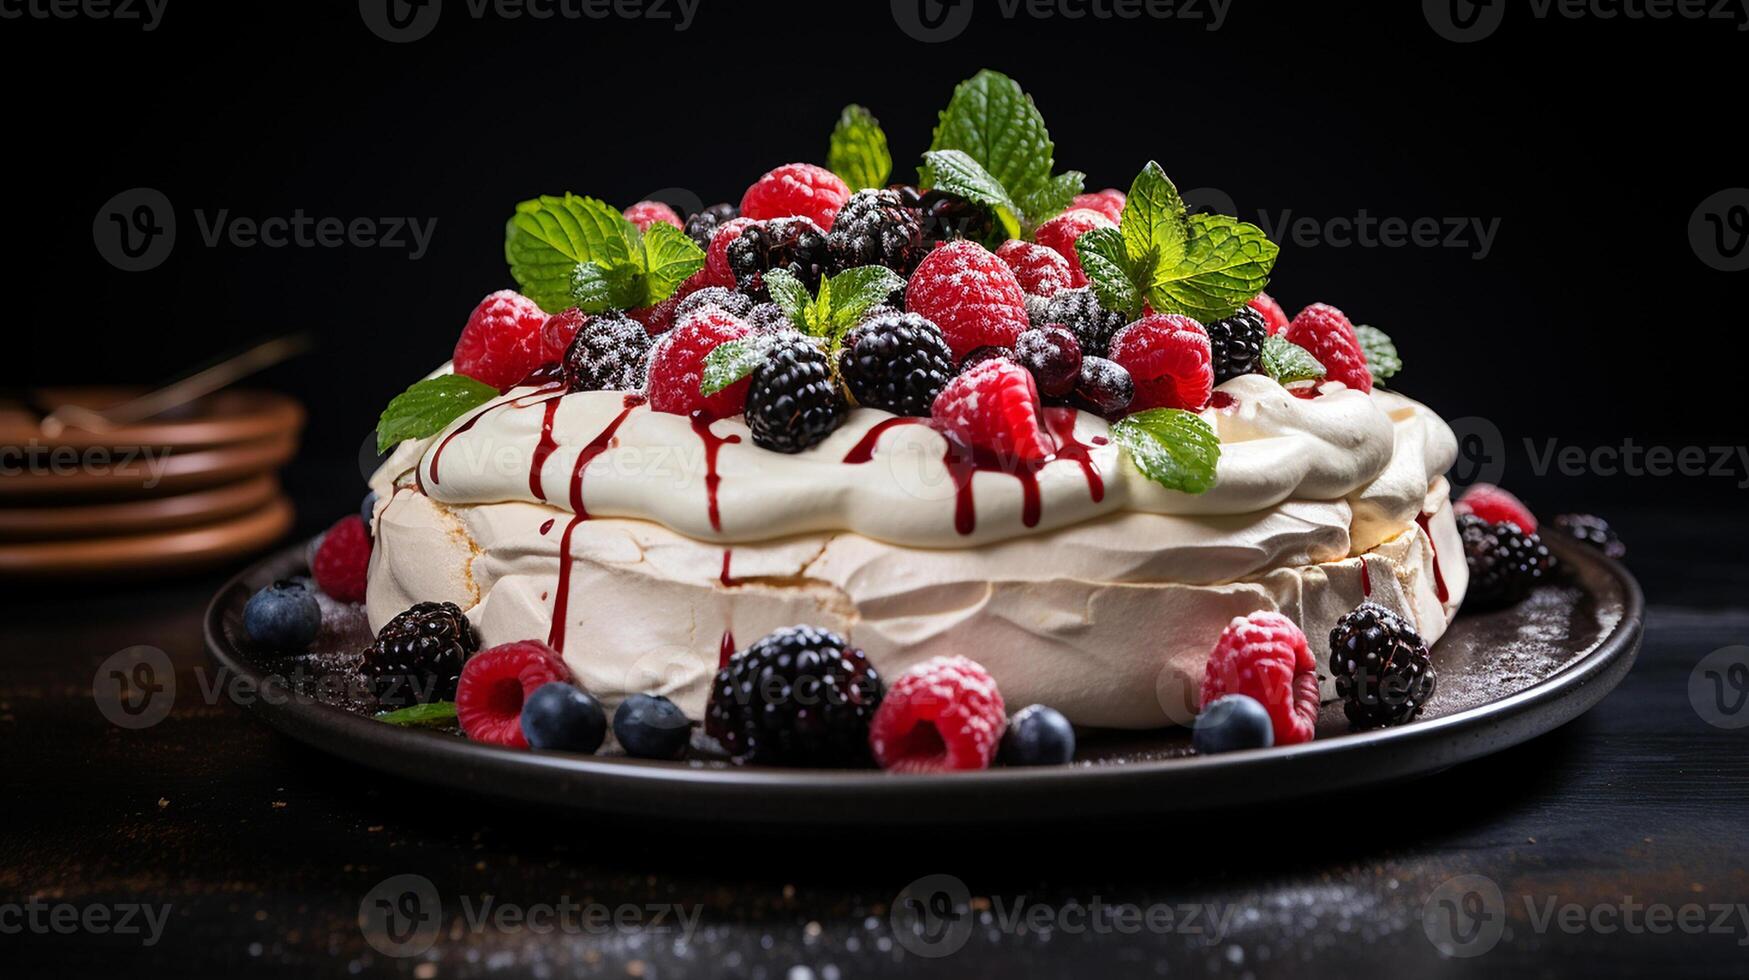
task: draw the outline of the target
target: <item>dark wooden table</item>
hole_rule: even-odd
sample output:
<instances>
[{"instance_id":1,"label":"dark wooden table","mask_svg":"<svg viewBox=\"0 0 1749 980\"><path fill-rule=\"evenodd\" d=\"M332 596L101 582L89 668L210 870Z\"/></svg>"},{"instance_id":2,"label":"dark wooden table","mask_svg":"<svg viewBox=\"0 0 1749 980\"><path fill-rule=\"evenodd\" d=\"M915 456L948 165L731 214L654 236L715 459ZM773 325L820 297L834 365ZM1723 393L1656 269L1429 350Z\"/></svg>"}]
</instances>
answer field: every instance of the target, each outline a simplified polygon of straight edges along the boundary
<instances>
[{"instance_id":1,"label":"dark wooden table","mask_svg":"<svg viewBox=\"0 0 1749 980\"><path fill-rule=\"evenodd\" d=\"M337 975L343 972L441 977L494 974L831 978L921 972L932 975L1433 975L1470 970L1556 976L1745 976L1749 967L1749 849L1749 733L1704 722L1689 700L1690 673L1707 652L1749 640L1740 516L1621 513L1652 608L1640 663L1615 693L1581 720L1515 750L1406 785L1243 812L993 833L777 834L711 829L710 820L609 822L436 792L319 755L256 725L212 686L198 631L201 610L222 575L117 588L9 588L0 690L0 783L6 791L0 849L0 960L7 974ZM94 674L110 654L141 643L165 650L177 670L174 709L162 723L135 729L108 722L93 700ZM423 875L435 892L434 941L422 954L391 956L368 943L359 915L391 891L387 913L433 908L396 906L400 875ZM977 914L933 945L898 942L893 905L911 881L964 886ZM433 938L411 926L377 942L404 953ZM897 922L912 923L919 907L901 902Z\"/></svg>"}]
</instances>

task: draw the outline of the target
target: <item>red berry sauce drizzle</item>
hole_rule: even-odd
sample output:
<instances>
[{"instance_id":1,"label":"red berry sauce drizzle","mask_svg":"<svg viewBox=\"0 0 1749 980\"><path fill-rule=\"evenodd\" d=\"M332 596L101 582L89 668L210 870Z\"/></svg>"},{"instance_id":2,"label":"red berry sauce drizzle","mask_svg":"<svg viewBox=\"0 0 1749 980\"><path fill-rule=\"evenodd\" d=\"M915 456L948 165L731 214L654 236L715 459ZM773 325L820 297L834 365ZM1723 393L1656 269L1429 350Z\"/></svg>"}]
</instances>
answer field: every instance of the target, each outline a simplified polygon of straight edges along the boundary
<instances>
[{"instance_id":1,"label":"red berry sauce drizzle","mask_svg":"<svg viewBox=\"0 0 1749 980\"><path fill-rule=\"evenodd\" d=\"M544 422L542 447L550 437L552 418L558 403L565 393L563 383L552 383L530 394L505 402L488 405L470 416L440 442L432 453L429 467L432 485L441 485L439 466L444 452L456 438L472 429L487 415L499 409L518 410L537 405L547 406ZM539 499L545 499L532 473L531 485ZM535 473L545 457L537 445ZM424 493L423 476L416 467L415 474L420 490Z\"/></svg>"},{"instance_id":2,"label":"red berry sauce drizzle","mask_svg":"<svg viewBox=\"0 0 1749 980\"><path fill-rule=\"evenodd\" d=\"M1361 581L1363 589L1363 597L1370 598L1372 591L1372 587L1369 568L1364 556L1360 557L1360 569Z\"/></svg>"},{"instance_id":3,"label":"red berry sauce drizzle","mask_svg":"<svg viewBox=\"0 0 1749 980\"><path fill-rule=\"evenodd\" d=\"M736 642L732 630L725 630L720 641L718 669L720 670L727 665L736 652Z\"/></svg>"},{"instance_id":4,"label":"red berry sauce drizzle","mask_svg":"<svg viewBox=\"0 0 1749 980\"><path fill-rule=\"evenodd\" d=\"M1437 599L1443 604L1449 600L1449 592L1439 562L1437 546L1433 539L1429 524L1430 514L1418 514L1417 523L1427 537L1432 559Z\"/></svg>"},{"instance_id":5,"label":"red berry sauce drizzle","mask_svg":"<svg viewBox=\"0 0 1749 980\"><path fill-rule=\"evenodd\" d=\"M590 463L608 449L613 438L635 406L628 397L626 406L604 429L579 452L570 480L569 497L574 514L562 534L559 550L560 565L548 642L552 649L563 652L572 566L571 549L572 536L577 526L590 518L583 497L583 476Z\"/></svg>"},{"instance_id":6,"label":"red berry sauce drizzle","mask_svg":"<svg viewBox=\"0 0 1749 980\"><path fill-rule=\"evenodd\" d=\"M721 480L717 467L718 455L723 444L741 443L740 435L717 436L710 428L717 418L701 410L693 412L690 417L693 430L703 440L706 469L705 483L707 494L709 519L713 529L720 532L722 528L718 494Z\"/></svg>"}]
</instances>

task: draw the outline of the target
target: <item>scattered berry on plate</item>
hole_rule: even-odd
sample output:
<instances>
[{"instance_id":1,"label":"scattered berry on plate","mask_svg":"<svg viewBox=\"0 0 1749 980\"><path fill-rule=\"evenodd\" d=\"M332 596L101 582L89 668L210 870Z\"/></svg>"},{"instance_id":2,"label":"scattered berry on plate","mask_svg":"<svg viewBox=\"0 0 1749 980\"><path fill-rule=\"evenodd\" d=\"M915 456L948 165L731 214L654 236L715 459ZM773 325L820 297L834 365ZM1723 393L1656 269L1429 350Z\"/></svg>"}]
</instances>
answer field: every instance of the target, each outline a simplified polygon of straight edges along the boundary
<instances>
[{"instance_id":1,"label":"scattered berry on plate","mask_svg":"<svg viewBox=\"0 0 1749 980\"><path fill-rule=\"evenodd\" d=\"M919 314L888 312L866 319L845 336L839 363L840 374L857 404L905 416L928 416L936 397L956 373L952 352L937 326Z\"/></svg>"},{"instance_id":2,"label":"scattered berry on plate","mask_svg":"<svg viewBox=\"0 0 1749 980\"><path fill-rule=\"evenodd\" d=\"M1539 524L1535 516L1521 500L1511 493L1495 485L1486 483L1476 483L1467 488L1454 505L1458 514L1473 514L1490 523L1512 522L1525 531L1533 533L1539 531Z\"/></svg>"},{"instance_id":3,"label":"scattered berry on plate","mask_svg":"<svg viewBox=\"0 0 1749 980\"><path fill-rule=\"evenodd\" d=\"M687 217L684 227L686 232L701 249L709 249L713 241L715 232L718 228L739 216L739 210L735 205L725 202L709 206Z\"/></svg>"},{"instance_id":4,"label":"scattered berry on plate","mask_svg":"<svg viewBox=\"0 0 1749 980\"><path fill-rule=\"evenodd\" d=\"M667 698L646 694L633 694L625 699L614 712L612 728L616 739L623 750L633 758L672 760L680 757L690 742L691 732L690 723L682 711Z\"/></svg>"},{"instance_id":5,"label":"scattered berry on plate","mask_svg":"<svg viewBox=\"0 0 1749 980\"><path fill-rule=\"evenodd\" d=\"M747 336L751 331L744 321L721 309L705 306L689 314L675 329L658 340L650 357L648 376L649 406L655 411L684 415L703 410L718 418L739 414L744 408L749 383L745 378L707 398L700 389L704 362L711 350L725 342Z\"/></svg>"},{"instance_id":6,"label":"scattered berry on plate","mask_svg":"<svg viewBox=\"0 0 1749 980\"><path fill-rule=\"evenodd\" d=\"M764 274L774 269L784 269L792 274L812 291L817 289L830 261L825 233L807 217L784 217L765 221L757 221L742 229L727 247L726 256L737 289L759 300L770 298L764 283Z\"/></svg>"},{"instance_id":7,"label":"scattered berry on plate","mask_svg":"<svg viewBox=\"0 0 1749 980\"><path fill-rule=\"evenodd\" d=\"M1231 316L1206 325L1210 343L1216 386L1241 375L1262 373L1262 346L1268 334L1263 315L1247 305Z\"/></svg>"},{"instance_id":8,"label":"scattered berry on plate","mask_svg":"<svg viewBox=\"0 0 1749 980\"><path fill-rule=\"evenodd\" d=\"M371 547L370 536L360 515L354 514L340 519L325 533L311 563L312 574L318 586L330 597L343 602L361 602L365 599Z\"/></svg>"},{"instance_id":9,"label":"scattered berry on plate","mask_svg":"<svg viewBox=\"0 0 1749 980\"><path fill-rule=\"evenodd\" d=\"M1060 323L1075 332L1084 356L1109 358L1111 339L1128 323L1121 312L1104 310L1091 287L1061 290L1049 298L1031 321L1034 327Z\"/></svg>"},{"instance_id":10,"label":"scattered berry on plate","mask_svg":"<svg viewBox=\"0 0 1749 980\"><path fill-rule=\"evenodd\" d=\"M1132 411L1160 408L1172 408L1199 411L1209 402L1214 382L1210 339L1204 328L1192 318L1175 314L1153 314L1126 326L1111 342L1111 359L1128 371L1135 383L1135 397L1130 407Z\"/></svg>"},{"instance_id":11,"label":"scattered berry on plate","mask_svg":"<svg viewBox=\"0 0 1749 980\"><path fill-rule=\"evenodd\" d=\"M607 725L605 710L597 698L573 684L555 681L544 684L526 698L520 714L520 728L530 748L593 754L604 742Z\"/></svg>"},{"instance_id":12,"label":"scattered berry on plate","mask_svg":"<svg viewBox=\"0 0 1749 980\"><path fill-rule=\"evenodd\" d=\"M577 332L591 318L576 308L569 308L547 318L541 329L541 357L543 364L561 363Z\"/></svg>"},{"instance_id":13,"label":"scattered berry on plate","mask_svg":"<svg viewBox=\"0 0 1749 980\"><path fill-rule=\"evenodd\" d=\"M948 382L933 404L932 415L962 443L990 452L1005 463L1042 461L1055 453L1055 446L1046 431L1041 415L1041 404L1032 376L1026 369L1006 358L991 358L965 371Z\"/></svg>"},{"instance_id":14,"label":"scattered berry on plate","mask_svg":"<svg viewBox=\"0 0 1749 980\"><path fill-rule=\"evenodd\" d=\"M955 355L961 357L981 346L1011 347L1020 332L1029 327L1024 293L1009 266L976 242L960 240L939 246L924 259L908 281L906 297L907 311L919 314L937 324Z\"/></svg>"},{"instance_id":15,"label":"scattered berry on plate","mask_svg":"<svg viewBox=\"0 0 1749 980\"><path fill-rule=\"evenodd\" d=\"M680 217L669 204L658 201L645 200L636 203L625 209L621 214L641 231L646 231L655 223L665 223L684 230L685 226Z\"/></svg>"},{"instance_id":16,"label":"scattered berry on plate","mask_svg":"<svg viewBox=\"0 0 1749 980\"><path fill-rule=\"evenodd\" d=\"M1070 269L1070 286L1077 288L1088 285L1089 280L1082 269L1075 243L1082 235L1095 229L1116 227L1117 223L1100 211L1088 208L1079 208L1070 210L1045 222L1036 229L1034 236L1037 243L1055 251L1067 261Z\"/></svg>"},{"instance_id":17,"label":"scattered berry on plate","mask_svg":"<svg viewBox=\"0 0 1749 980\"><path fill-rule=\"evenodd\" d=\"M841 178L825 168L805 163L792 163L777 168L764 175L746 191L740 205L740 214L758 220L776 219L797 216L806 218L821 229L831 228L837 215L850 198L850 190Z\"/></svg>"},{"instance_id":18,"label":"scattered berry on plate","mask_svg":"<svg viewBox=\"0 0 1749 980\"><path fill-rule=\"evenodd\" d=\"M1290 319L1278 302L1266 292L1260 292L1257 296L1250 300L1247 305L1258 312L1262 316L1268 333L1272 335L1284 333L1290 325Z\"/></svg>"},{"instance_id":19,"label":"scattered berry on plate","mask_svg":"<svg viewBox=\"0 0 1749 980\"><path fill-rule=\"evenodd\" d=\"M455 696L458 720L463 731L470 739L489 744L518 748L529 747L520 718L527 698L547 683L572 681L570 672L558 654L545 644L537 641L519 641L498 646L473 655L462 668Z\"/></svg>"},{"instance_id":20,"label":"scattered berry on plate","mask_svg":"<svg viewBox=\"0 0 1749 980\"><path fill-rule=\"evenodd\" d=\"M750 375L744 411L754 445L780 453L797 453L817 445L838 428L849 415L849 407L834 379L826 354L813 341L797 332L778 335L766 350L764 360Z\"/></svg>"},{"instance_id":21,"label":"scattered berry on plate","mask_svg":"<svg viewBox=\"0 0 1749 980\"><path fill-rule=\"evenodd\" d=\"M1134 382L1127 370L1115 362L1102 357L1089 356L1082 358L1080 373L1070 396L1070 403L1080 409L1109 417L1118 416L1125 412L1133 402L1135 394Z\"/></svg>"},{"instance_id":22,"label":"scattered berry on plate","mask_svg":"<svg viewBox=\"0 0 1749 980\"><path fill-rule=\"evenodd\" d=\"M705 732L718 740L736 761L764 764L839 767L867 766L871 760L868 738L870 722L884 694L881 678L864 653L833 632L809 626L796 626L777 630L731 658L714 679L705 720Z\"/></svg>"},{"instance_id":23,"label":"scattered berry on plate","mask_svg":"<svg viewBox=\"0 0 1749 980\"><path fill-rule=\"evenodd\" d=\"M642 391L646 384L645 371L652 340L642 324L617 311L611 311L592 318L576 333L563 358L563 376L569 391Z\"/></svg>"},{"instance_id":24,"label":"scattered berry on plate","mask_svg":"<svg viewBox=\"0 0 1749 980\"><path fill-rule=\"evenodd\" d=\"M1060 712L1041 704L1034 704L1022 709L1010 718L1000 744L999 758L1006 766L1062 765L1073 761L1077 741L1073 728Z\"/></svg>"},{"instance_id":25,"label":"scattered berry on plate","mask_svg":"<svg viewBox=\"0 0 1749 980\"><path fill-rule=\"evenodd\" d=\"M1464 604L1470 609L1483 609L1510 605L1527 597L1535 587L1553 576L1556 560L1537 534L1529 532L1510 522L1492 523L1474 514L1460 514L1457 520L1470 573L1470 580Z\"/></svg>"},{"instance_id":26,"label":"scattered berry on plate","mask_svg":"<svg viewBox=\"0 0 1749 980\"><path fill-rule=\"evenodd\" d=\"M728 257L728 249L746 229L757 224L752 218L736 217L716 226L707 249L706 265L702 271L710 284L730 288L736 287L736 276Z\"/></svg>"},{"instance_id":27,"label":"scattered berry on plate","mask_svg":"<svg viewBox=\"0 0 1749 980\"><path fill-rule=\"evenodd\" d=\"M1268 710L1254 698L1243 694L1226 694L1205 705L1195 720L1192 737L1193 747L1198 754L1209 755L1227 752L1270 747L1274 745L1274 723Z\"/></svg>"},{"instance_id":28,"label":"scattered berry on plate","mask_svg":"<svg viewBox=\"0 0 1749 980\"><path fill-rule=\"evenodd\" d=\"M301 582L282 580L263 588L250 597L244 608L243 623L245 631L254 644L279 652L301 652L309 647L320 631L322 620L320 604L314 594Z\"/></svg>"},{"instance_id":29,"label":"scattered berry on plate","mask_svg":"<svg viewBox=\"0 0 1749 980\"><path fill-rule=\"evenodd\" d=\"M1290 619L1274 611L1260 611L1235 619L1222 631L1206 664L1199 703L1205 709L1221 697L1230 694L1245 694L1263 705L1272 720L1275 745L1291 745L1313 740L1320 703L1316 661L1300 628Z\"/></svg>"},{"instance_id":30,"label":"scattered berry on plate","mask_svg":"<svg viewBox=\"0 0 1749 980\"><path fill-rule=\"evenodd\" d=\"M1121 223L1121 218L1126 202L1126 194L1121 190L1114 188L1108 188L1100 191L1078 194L1073 199L1068 210L1087 209L1097 211L1115 223Z\"/></svg>"},{"instance_id":31,"label":"scattered berry on plate","mask_svg":"<svg viewBox=\"0 0 1749 980\"><path fill-rule=\"evenodd\" d=\"M830 227L828 245L835 269L842 270L856 267L876 265L884 266L903 276L909 276L928 251L923 232L920 211L904 204L899 192L889 189L866 189L852 195Z\"/></svg>"},{"instance_id":32,"label":"scattered berry on plate","mask_svg":"<svg viewBox=\"0 0 1749 980\"><path fill-rule=\"evenodd\" d=\"M1352 323L1341 311L1327 304L1317 303L1307 307L1295 316L1286 332L1286 339L1310 352L1325 368L1327 379L1341 382L1353 390L1371 392L1373 385L1372 376Z\"/></svg>"},{"instance_id":33,"label":"scattered berry on plate","mask_svg":"<svg viewBox=\"0 0 1749 980\"><path fill-rule=\"evenodd\" d=\"M745 294L723 286L707 286L689 294L676 306L675 315L677 319L683 319L692 312L706 305L714 306L738 317L746 318L756 305L753 299Z\"/></svg>"},{"instance_id":34,"label":"scattered berry on plate","mask_svg":"<svg viewBox=\"0 0 1749 980\"><path fill-rule=\"evenodd\" d=\"M466 663L479 649L477 636L460 608L453 603L421 602L396 615L379 630L375 640L363 653L361 674L382 706L393 708L435 701L453 700Z\"/></svg>"},{"instance_id":35,"label":"scattered berry on plate","mask_svg":"<svg viewBox=\"0 0 1749 980\"><path fill-rule=\"evenodd\" d=\"M870 747L881 768L906 774L988 768L998 749L1006 724L1005 705L996 683L980 665L960 655L931 658L905 672L890 686L870 726Z\"/></svg>"},{"instance_id":36,"label":"scattered berry on plate","mask_svg":"<svg viewBox=\"0 0 1749 980\"><path fill-rule=\"evenodd\" d=\"M1028 296L1048 297L1071 287L1072 272L1067 260L1053 249L1037 244L1011 239L1000 245L995 254L1011 268L1022 288Z\"/></svg>"},{"instance_id":37,"label":"scattered berry on plate","mask_svg":"<svg viewBox=\"0 0 1749 980\"><path fill-rule=\"evenodd\" d=\"M1436 690L1437 682L1428 647L1416 630L1394 612L1376 603L1366 602L1338 619L1330 635L1330 670L1347 717L1354 726L1365 728L1400 725L1419 715Z\"/></svg>"},{"instance_id":38,"label":"scattered berry on plate","mask_svg":"<svg viewBox=\"0 0 1749 980\"><path fill-rule=\"evenodd\" d=\"M1077 337L1067 326L1051 325L1027 330L1018 335L1014 347L1014 360L1031 372L1041 394L1046 397L1061 398L1069 395L1080 378L1083 358Z\"/></svg>"},{"instance_id":39,"label":"scattered berry on plate","mask_svg":"<svg viewBox=\"0 0 1749 980\"><path fill-rule=\"evenodd\" d=\"M489 294L472 312L454 348L454 371L504 391L513 387L545 363L542 356L542 329L548 318L533 301L510 289Z\"/></svg>"},{"instance_id":40,"label":"scattered berry on plate","mask_svg":"<svg viewBox=\"0 0 1749 980\"><path fill-rule=\"evenodd\" d=\"M1596 549L1608 557L1619 560L1626 556L1627 548L1607 521L1595 515L1585 514L1562 514L1555 517L1552 522L1555 528Z\"/></svg>"}]
</instances>

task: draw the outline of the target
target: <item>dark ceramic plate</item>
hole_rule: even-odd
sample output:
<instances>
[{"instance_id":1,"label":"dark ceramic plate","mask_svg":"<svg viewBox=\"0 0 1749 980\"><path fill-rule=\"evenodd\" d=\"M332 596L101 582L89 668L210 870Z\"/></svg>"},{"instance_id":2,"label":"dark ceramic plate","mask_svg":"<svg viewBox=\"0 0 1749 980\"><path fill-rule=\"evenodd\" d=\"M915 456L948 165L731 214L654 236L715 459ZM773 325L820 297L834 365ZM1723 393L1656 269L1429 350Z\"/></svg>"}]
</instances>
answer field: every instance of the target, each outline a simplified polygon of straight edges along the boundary
<instances>
[{"instance_id":1,"label":"dark ceramic plate","mask_svg":"<svg viewBox=\"0 0 1749 980\"><path fill-rule=\"evenodd\" d=\"M250 697L244 704L281 732L331 754L406 778L506 798L607 813L777 824L988 822L1180 811L1305 796L1430 773L1507 748L1559 727L1594 706L1626 675L1640 647L1644 602L1636 582L1620 565L1566 539L1550 542L1566 566L1564 576L1512 610L1462 615L1433 651L1440 689L1422 718L1404 727L1360 733L1349 732L1338 704L1325 704L1316 741L1300 745L1203 757L1191 756L1185 730L1083 733L1077 761L1069 765L928 776L892 776L875 771L801 770L735 766L703 755L685 761L663 762L510 750L474 743L451 732L399 728L373 720L350 682L366 635L361 625L324 634L311 654L281 658L252 649L241 628L242 608L252 591L278 578L304 573L303 549L284 551L237 576L216 595L205 618L207 648L219 666L283 696Z\"/></svg>"}]
</instances>

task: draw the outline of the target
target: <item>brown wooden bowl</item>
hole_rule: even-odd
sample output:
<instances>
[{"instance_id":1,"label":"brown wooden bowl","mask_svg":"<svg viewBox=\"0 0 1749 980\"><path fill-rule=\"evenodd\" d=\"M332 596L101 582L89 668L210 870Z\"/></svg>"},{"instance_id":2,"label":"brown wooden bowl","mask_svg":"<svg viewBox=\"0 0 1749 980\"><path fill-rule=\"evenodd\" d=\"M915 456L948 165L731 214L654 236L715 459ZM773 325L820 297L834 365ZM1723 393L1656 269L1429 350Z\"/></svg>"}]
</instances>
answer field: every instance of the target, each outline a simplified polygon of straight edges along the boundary
<instances>
[{"instance_id":1,"label":"brown wooden bowl","mask_svg":"<svg viewBox=\"0 0 1749 980\"><path fill-rule=\"evenodd\" d=\"M10 507L26 501L63 503L70 496L86 499L134 500L156 498L225 484L275 471L294 455L298 445L298 431L290 430L261 439L206 448L164 451L150 447L59 447L47 461L26 465L13 458L5 460L6 472L0 480L0 503Z\"/></svg>"},{"instance_id":2,"label":"brown wooden bowl","mask_svg":"<svg viewBox=\"0 0 1749 980\"><path fill-rule=\"evenodd\" d=\"M0 578L18 580L135 578L205 568L262 550L284 536L293 524L293 509L286 497L274 496L266 505L214 523L156 533L88 538L79 540L0 543Z\"/></svg>"},{"instance_id":3,"label":"brown wooden bowl","mask_svg":"<svg viewBox=\"0 0 1749 980\"><path fill-rule=\"evenodd\" d=\"M16 400L0 400L0 446L46 445L79 448L148 446L173 450L209 447L261 440L301 430L306 415L296 400L275 392L252 389L226 389L201 398L164 415L98 432L69 428L50 439L41 434L40 421L43 413L60 405L74 405L99 411L147 393L144 387L66 387L33 391L29 404Z\"/></svg>"},{"instance_id":4,"label":"brown wooden bowl","mask_svg":"<svg viewBox=\"0 0 1749 980\"><path fill-rule=\"evenodd\" d=\"M58 540L146 533L210 524L266 507L279 495L279 483L275 475L263 474L235 482L188 493L131 501L35 506L0 507L0 542Z\"/></svg>"}]
</instances>

